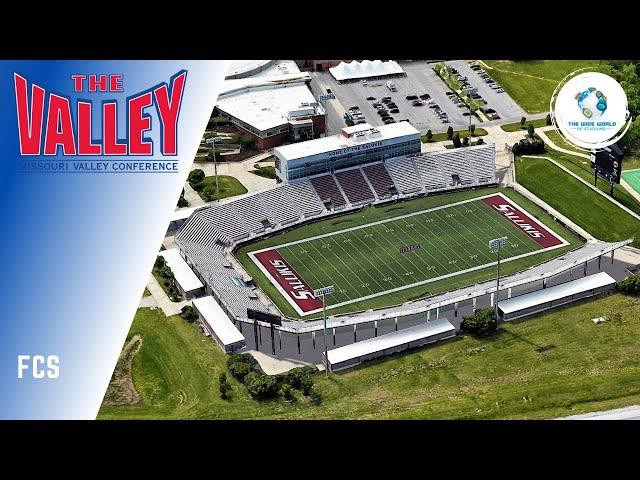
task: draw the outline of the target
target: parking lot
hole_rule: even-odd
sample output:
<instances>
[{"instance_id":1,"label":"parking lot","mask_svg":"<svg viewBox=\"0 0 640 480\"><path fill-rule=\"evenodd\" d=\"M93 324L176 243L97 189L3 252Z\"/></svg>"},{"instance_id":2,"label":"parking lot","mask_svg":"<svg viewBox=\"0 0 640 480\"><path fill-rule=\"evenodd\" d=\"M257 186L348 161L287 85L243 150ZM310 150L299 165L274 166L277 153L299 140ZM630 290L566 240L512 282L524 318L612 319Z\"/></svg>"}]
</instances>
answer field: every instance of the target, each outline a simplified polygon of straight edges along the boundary
<instances>
[{"instance_id":1,"label":"parking lot","mask_svg":"<svg viewBox=\"0 0 640 480\"><path fill-rule=\"evenodd\" d=\"M519 120L523 116L527 115L506 92L499 93L490 87L480 76L481 70L477 72L472 69L467 61L461 60L445 62L449 65L454 68L464 77L466 76L470 85L478 90L478 94L488 102L486 106L496 111L501 118L499 123L511 123ZM490 71L486 72L490 77Z\"/></svg>"},{"instance_id":2,"label":"parking lot","mask_svg":"<svg viewBox=\"0 0 640 480\"><path fill-rule=\"evenodd\" d=\"M395 122L408 119L422 134L431 129L433 133L445 132L450 125L457 130L467 128L469 123L468 109L464 106L458 106L454 101L457 97L450 97L445 94L450 91L445 83L438 77L430 63L418 61L419 62L405 62L401 64L407 75L406 77L371 80L340 84L327 72L315 72L317 81L313 81L314 90L321 90L317 87L322 84L322 90L330 89L347 112L351 107L357 107L362 116L357 116L355 120L365 121L374 126L384 125L384 121L373 104L378 103L385 97L390 97L397 107L399 113L390 113L391 109L384 105L387 112ZM474 115L471 122L479 126L518 121L525 113L506 93L496 93L471 69L466 61L452 61L446 63L457 69L463 76L467 76L472 87L477 88L480 95L488 101L486 108L492 108L500 115L500 119L489 122L480 122ZM345 120L338 109L327 108L329 126L345 125ZM420 96L429 94L430 105L412 106L412 100L407 100L407 96ZM387 81L392 81L397 91L391 92L387 85ZM439 110L430 106L438 105L442 114L438 115Z\"/></svg>"}]
</instances>

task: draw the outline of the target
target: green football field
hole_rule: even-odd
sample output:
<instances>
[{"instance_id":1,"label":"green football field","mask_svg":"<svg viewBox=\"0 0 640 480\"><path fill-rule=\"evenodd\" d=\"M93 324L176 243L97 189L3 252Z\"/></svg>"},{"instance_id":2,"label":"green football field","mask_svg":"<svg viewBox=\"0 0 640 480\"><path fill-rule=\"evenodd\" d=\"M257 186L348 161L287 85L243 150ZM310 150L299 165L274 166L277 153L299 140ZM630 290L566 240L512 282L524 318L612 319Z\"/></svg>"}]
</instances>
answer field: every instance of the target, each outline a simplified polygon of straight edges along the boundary
<instances>
[{"instance_id":1,"label":"green football field","mask_svg":"<svg viewBox=\"0 0 640 480\"><path fill-rule=\"evenodd\" d=\"M299 294L291 295L286 280L295 280L297 288L309 290L333 284L335 293L326 297L328 310L345 309L352 305L397 294L419 286L429 287L431 283L444 281L494 266L497 257L488 247L490 239L506 236L509 244L502 251L502 262L522 261L530 265L541 262L536 257L541 253L567 246L568 242L536 219L514 201L500 194L490 194L366 223L352 227L272 245L262 249L249 249L248 256L277 291L276 305L283 298L302 316L319 312L318 302L298 300ZM506 217L487 202L512 205L515 222ZM546 235L544 242L522 229L521 224L532 226L528 231L542 229ZM271 269L269 262L280 266L280 270Z\"/></svg>"},{"instance_id":2,"label":"green football field","mask_svg":"<svg viewBox=\"0 0 640 480\"><path fill-rule=\"evenodd\" d=\"M628 183L636 192L640 194L640 169L636 169L634 170L622 171L622 177L626 183Z\"/></svg>"}]
</instances>

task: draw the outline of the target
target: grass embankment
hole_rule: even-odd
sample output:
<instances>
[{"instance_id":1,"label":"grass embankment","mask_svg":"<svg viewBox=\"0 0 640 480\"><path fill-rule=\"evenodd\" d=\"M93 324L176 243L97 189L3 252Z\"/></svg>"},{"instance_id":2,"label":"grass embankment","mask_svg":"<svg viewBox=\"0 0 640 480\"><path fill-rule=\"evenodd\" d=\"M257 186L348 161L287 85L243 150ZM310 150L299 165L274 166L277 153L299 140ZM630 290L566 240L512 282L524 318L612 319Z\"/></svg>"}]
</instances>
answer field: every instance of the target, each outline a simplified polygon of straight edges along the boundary
<instances>
[{"instance_id":1,"label":"grass embankment","mask_svg":"<svg viewBox=\"0 0 640 480\"><path fill-rule=\"evenodd\" d=\"M229 376L233 388L230 400L221 400L217 388L217 377L225 368L226 357L212 340L204 339L197 326L176 317L164 318L159 310L138 309L127 342L135 335L141 335L142 345L133 359L133 381L143 399L135 406L102 406L99 419L166 418L201 419L433 419L552 418L626 406L640 403L640 299L617 294L532 317L524 321L500 325L497 333L489 339L477 339L466 335L422 349L367 363L357 369L334 374L327 380L321 372L314 376L320 403L312 404L303 399L293 403L285 402L282 398L264 401L251 400L245 387ZM610 316L612 321L595 326L590 319L605 315Z\"/></svg>"},{"instance_id":2,"label":"grass embankment","mask_svg":"<svg viewBox=\"0 0 640 480\"><path fill-rule=\"evenodd\" d=\"M569 175L547 160L542 158L529 158L517 157L515 161L517 179L519 183L597 238L604 241L618 241L635 237L634 246L640 247L640 222L635 218L604 197ZM560 161L561 156L577 158L552 151L545 155ZM579 170L581 167L577 165L569 166L570 162L565 160L563 164L571 169Z\"/></svg>"},{"instance_id":3,"label":"grass embankment","mask_svg":"<svg viewBox=\"0 0 640 480\"><path fill-rule=\"evenodd\" d=\"M599 61L595 60L545 60L523 61L499 60L487 60L483 62L490 67L487 72L526 112L531 114L548 111L552 94L559 82L568 74L582 68L597 68Z\"/></svg>"},{"instance_id":4,"label":"grass embankment","mask_svg":"<svg viewBox=\"0 0 640 480\"><path fill-rule=\"evenodd\" d=\"M501 125L501 129L506 132L514 132L521 131L526 134L529 124L533 124L534 128L541 128L547 126L546 118L541 119L527 120L523 127L520 122L520 121L508 124Z\"/></svg>"}]
</instances>

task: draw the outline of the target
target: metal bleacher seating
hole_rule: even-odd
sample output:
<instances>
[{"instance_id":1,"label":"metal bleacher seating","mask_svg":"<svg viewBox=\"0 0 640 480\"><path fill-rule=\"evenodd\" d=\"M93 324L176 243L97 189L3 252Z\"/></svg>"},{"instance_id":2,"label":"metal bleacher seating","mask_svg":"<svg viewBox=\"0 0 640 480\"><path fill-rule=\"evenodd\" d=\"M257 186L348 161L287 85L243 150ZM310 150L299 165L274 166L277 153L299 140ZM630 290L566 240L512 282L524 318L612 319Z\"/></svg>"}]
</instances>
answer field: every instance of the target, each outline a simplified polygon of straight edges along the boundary
<instances>
[{"instance_id":1,"label":"metal bleacher seating","mask_svg":"<svg viewBox=\"0 0 640 480\"><path fill-rule=\"evenodd\" d=\"M356 204L373 201L375 197L363 175L359 168L341 171L336 173L335 176L351 204Z\"/></svg>"}]
</instances>

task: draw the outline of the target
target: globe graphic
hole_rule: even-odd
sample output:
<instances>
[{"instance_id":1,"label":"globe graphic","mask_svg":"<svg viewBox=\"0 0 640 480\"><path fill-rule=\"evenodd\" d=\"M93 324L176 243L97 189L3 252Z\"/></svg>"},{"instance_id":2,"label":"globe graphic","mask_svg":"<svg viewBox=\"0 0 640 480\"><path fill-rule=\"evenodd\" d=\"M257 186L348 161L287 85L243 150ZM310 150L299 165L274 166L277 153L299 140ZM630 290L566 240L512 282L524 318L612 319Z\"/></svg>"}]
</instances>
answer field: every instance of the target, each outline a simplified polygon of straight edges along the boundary
<instances>
[{"instance_id":1,"label":"globe graphic","mask_svg":"<svg viewBox=\"0 0 640 480\"><path fill-rule=\"evenodd\" d=\"M602 116L607 108L607 100L605 95L599 90L593 87L591 87L579 93L575 96L578 106L585 117L589 119L596 119Z\"/></svg>"}]
</instances>

